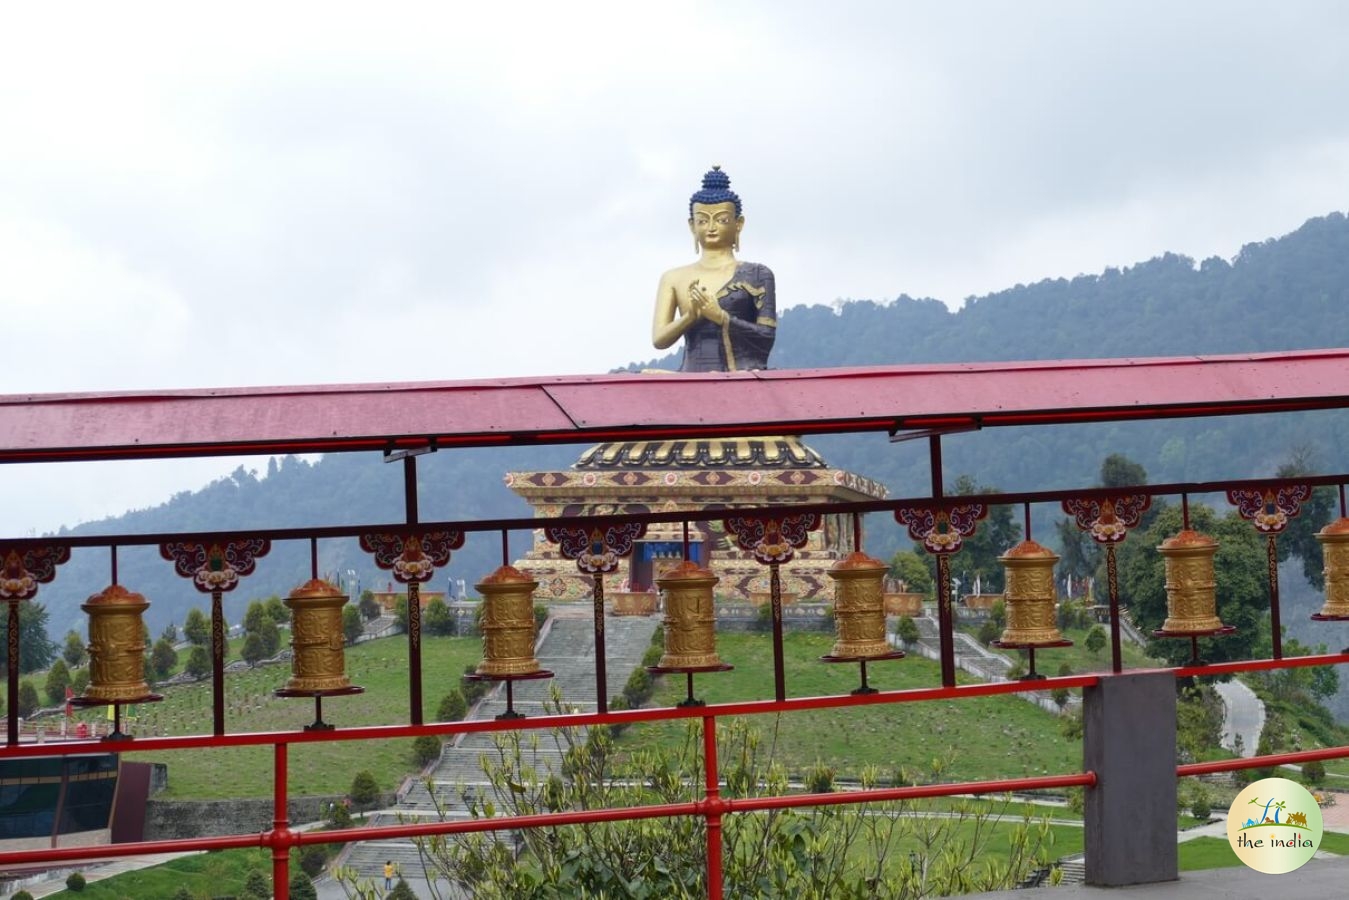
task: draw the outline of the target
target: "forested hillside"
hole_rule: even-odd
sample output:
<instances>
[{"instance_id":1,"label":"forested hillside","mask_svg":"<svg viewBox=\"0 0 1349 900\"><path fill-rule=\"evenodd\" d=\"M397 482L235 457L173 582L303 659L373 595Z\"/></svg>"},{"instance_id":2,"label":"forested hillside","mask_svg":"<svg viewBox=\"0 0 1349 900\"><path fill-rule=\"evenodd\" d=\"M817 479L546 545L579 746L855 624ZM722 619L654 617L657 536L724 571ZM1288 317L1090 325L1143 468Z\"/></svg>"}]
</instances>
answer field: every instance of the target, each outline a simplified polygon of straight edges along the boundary
<instances>
[{"instance_id":1,"label":"forested hillside","mask_svg":"<svg viewBox=\"0 0 1349 900\"><path fill-rule=\"evenodd\" d=\"M1233 260L1194 261L1173 254L1098 275L1048 280L969 300L954 314L936 300L855 301L787 309L781 315L773 364L783 368L990 360L1178 355L1349 346L1349 220L1339 213L1310 221L1289 236L1245 246ZM948 481L967 472L980 484L1007 490L1078 486L1092 483L1106 454L1122 453L1144 465L1153 481L1269 475L1297 449L1319 469L1345 470L1349 416L1312 413L1268 418L1221 418L1081 427L1007 429L949 437L944 445ZM402 520L402 468L368 455L335 455L312 463L290 459L255 473L243 469L199 491L176 496L162 506L79 527L79 532L164 531ZM581 447L469 451L434 454L420 458L422 520L527 515L528 509L501 484L504 471L568 466ZM891 444L883 434L812 438L829 462L877 478L901 496L925 493L928 482L926 447L922 442ZM151 552L127 548L121 552L121 581L151 598L150 625L155 631L203 600ZM77 604L107 583L107 554L83 550L40 595L51 612L49 630L58 637L83 619ZM248 598L287 591L308 576L307 547L278 547L230 601L229 614L236 620ZM449 574L473 583L499 560L499 540L483 536L457 553ZM321 567L325 572L357 570L364 585L386 582L365 556L343 541L321 545ZM897 529L876 518L869 529L869 551L887 556L902 543ZM677 366L674 356L635 366ZM515 534L515 552L523 549L529 535ZM783 301L791 300L790 286L779 285Z\"/></svg>"}]
</instances>

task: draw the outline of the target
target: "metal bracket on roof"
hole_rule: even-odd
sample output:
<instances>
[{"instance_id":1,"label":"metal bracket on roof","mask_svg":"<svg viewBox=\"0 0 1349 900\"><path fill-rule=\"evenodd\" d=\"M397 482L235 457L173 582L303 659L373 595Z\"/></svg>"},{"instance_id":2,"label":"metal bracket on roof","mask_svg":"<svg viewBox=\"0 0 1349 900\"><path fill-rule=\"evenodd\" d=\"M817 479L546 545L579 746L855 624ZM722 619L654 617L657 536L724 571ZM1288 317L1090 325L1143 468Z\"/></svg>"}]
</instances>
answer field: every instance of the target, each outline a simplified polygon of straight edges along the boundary
<instances>
[{"instance_id":1,"label":"metal bracket on roof","mask_svg":"<svg viewBox=\"0 0 1349 900\"><path fill-rule=\"evenodd\" d=\"M898 426L889 430L889 442L894 443L906 441L982 430L982 425L977 421L972 421L966 424L910 429L904 429Z\"/></svg>"},{"instance_id":2,"label":"metal bracket on roof","mask_svg":"<svg viewBox=\"0 0 1349 900\"><path fill-rule=\"evenodd\" d=\"M416 447L391 449L383 450L383 461L387 463L402 460L436 452L438 449L433 440L425 445Z\"/></svg>"}]
</instances>

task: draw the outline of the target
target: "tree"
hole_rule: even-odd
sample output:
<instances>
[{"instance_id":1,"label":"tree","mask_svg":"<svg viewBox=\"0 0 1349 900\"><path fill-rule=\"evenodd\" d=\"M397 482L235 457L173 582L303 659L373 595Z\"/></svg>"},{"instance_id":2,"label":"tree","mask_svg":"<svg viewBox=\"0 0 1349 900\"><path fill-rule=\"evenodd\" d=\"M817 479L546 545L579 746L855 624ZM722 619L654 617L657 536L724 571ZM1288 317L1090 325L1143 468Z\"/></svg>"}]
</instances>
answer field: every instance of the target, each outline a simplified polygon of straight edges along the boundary
<instances>
[{"instance_id":1,"label":"tree","mask_svg":"<svg viewBox=\"0 0 1349 900\"><path fill-rule=\"evenodd\" d=\"M267 876L260 869L251 869L245 879L242 896L248 900L267 900L271 895L271 885Z\"/></svg>"},{"instance_id":2,"label":"tree","mask_svg":"<svg viewBox=\"0 0 1349 900\"><path fill-rule=\"evenodd\" d=\"M1313 490L1312 495L1302 506L1299 515L1291 519L1282 535L1278 539L1278 558L1282 561L1294 556L1301 560L1303 575L1310 584L1319 591L1324 589L1323 555L1315 534L1332 519L1336 493L1333 487L1321 487ZM1279 467L1276 474L1281 478L1295 478L1299 476L1315 474L1314 452L1307 448L1295 448L1289 461Z\"/></svg>"},{"instance_id":3,"label":"tree","mask_svg":"<svg viewBox=\"0 0 1349 900\"><path fill-rule=\"evenodd\" d=\"M359 611L354 607L348 605L343 607L342 614L342 624L345 641L348 645L354 644L363 633L364 627Z\"/></svg>"},{"instance_id":4,"label":"tree","mask_svg":"<svg viewBox=\"0 0 1349 900\"><path fill-rule=\"evenodd\" d=\"M452 688L441 700L437 708L436 721L447 722L460 721L467 715L468 705L464 695L458 688Z\"/></svg>"},{"instance_id":5,"label":"tree","mask_svg":"<svg viewBox=\"0 0 1349 900\"><path fill-rule=\"evenodd\" d=\"M37 690L30 680L22 680L20 686L18 704L19 716L26 718L30 716L40 708L40 701Z\"/></svg>"},{"instance_id":6,"label":"tree","mask_svg":"<svg viewBox=\"0 0 1349 900\"><path fill-rule=\"evenodd\" d=\"M177 625L171 622L164 628L160 638L166 640L171 644L176 644L179 639Z\"/></svg>"},{"instance_id":7,"label":"tree","mask_svg":"<svg viewBox=\"0 0 1349 900\"><path fill-rule=\"evenodd\" d=\"M1262 687L1273 695L1274 699L1295 706L1306 707L1323 703L1338 692L1339 678L1336 666L1317 666L1293 668L1252 673L1249 677L1255 681L1257 687ZM1327 653L1326 645L1308 646L1294 638L1285 636L1283 644L1285 658Z\"/></svg>"},{"instance_id":8,"label":"tree","mask_svg":"<svg viewBox=\"0 0 1349 900\"><path fill-rule=\"evenodd\" d=\"M906 646L911 646L917 643L920 637L920 633L916 624L912 618L908 616L901 616L896 623L895 633Z\"/></svg>"},{"instance_id":9,"label":"tree","mask_svg":"<svg viewBox=\"0 0 1349 900\"><path fill-rule=\"evenodd\" d=\"M1013 506L990 506L986 519L979 521L975 534L964 539L961 550L952 557L952 570L961 574L963 581L962 590L972 592L977 578L982 593L1000 593L1003 589L1003 570L997 559L1021 539L1021 527L1013 518ZM980 485L967 474L957 477L952 494L964 496L998 492L996 487Z\"/></svg>"},{"instance_id":10,"label":"tree","mask_svg":"<svg viewBox=\"0 0 1349 900\"><path fill-rule=\"evenodd\" d=\"M242 652L246 661L253 665L262 660L274 656L280 647L280 637L277 624L269 608L269 602L253 601L247 608L244 619L245 641Z\"/></svg>"},{"instance_id":11,"label":"tree","mask_svg":"<svg viewBox=\"0 0 1349 900\"><path fill-rule=\"evenodd\" d=\"M296 873L289 881L289 895L292 900L318 900L316 890L310 878L302 873Z\"/></svg>"},{"instance_id":12,"label":"tree","mask_svg":"<svg viewBox=\"0 0 1349 900\"><path fill-rule=\"evenodd\" d=\"M422 735L413 741L412 753L415 763L420 768L441 757L442 743L440 739L431 735Z\"/></svg>"},{"instance_id":13,"label":"tree","mask_svg":"<svg viewBox=\"0 0 1349 900\"><path fill-rule=\"evenodd\" d=\"M88 686L90 678L90 673L88 667L83 667L73 672L71 682L71 688L74 694L78 696L83 694Z\"/></svg>"},{"instance_id":14,"label":"tree","mask_svg":"<svg viewBox=\"0 0 1349 900\"><path fill-rule=\"evenodd\" d=\"M208 676L211 671L211 660L204 646L194 645L189 652L184 671L191 677L198 680Z\"/></svg>"},{"instance_id":15,"label":"tree","mask_svg":"<svg viewBox=\"0 0 1349 900\"><path fill-rule=\"evenodd\" d=\"M360 770L354 778L349 793L353 803L359 806L367 806L377 801L379 796L379 786L371 772L367 770Z\"/></svg>"},{"instance_id":16,"label":"tree","mask_svg":"<svg viewBox=\"0 0 1349 900\"><path fill-rule=\"evenodd\" d=\"M150 656L150 668L153 681L160 681L166 679L172 674L178 663L178 654L170 640L166 637L161 637L153 646Z\"/></svg>"},{"instance_id":17,"label":"tree","mask_svg":"<svg viewBox=\"0 0 1349 900\"><path fill-rule=\"evenodd\" d=\"M360 596L358 608L362 616L367 620L373 620L379 617L383 613L383 608L376 599L372 590L363 590Z\"/></svg>"},{"instance_id":18,"label":"tree","mask_svg":"<svg viewBox=\"0 0 1349 900\"><path fill-rule=\"evenodd\" d=\"M71 682L70 673L63 659L58 659L51 665L44 683L44 692L48 701L49 705L56 706L65 702L65 693Z\"/></svg>"},{"instance_id":19,"label":"tree","mask_svg":"<svg viewBox=\"0 0 1349 900\"><path fill-rule=\"evenodd\" d=\"M261 633L264 621L270 621L270 617L263 603L255 600L248 604L243 621L243 626L246 633Z\"/></svg>"},{"instance_id":20,"label":"tree","mask_svg":"<svg viewBox=\"0 0 1349 900\"><path fill-rule=\"evenodd\" d=\"M400 877L393 888L387 896L387 900L417 900L417 896L404 879Z\"/></svg>"},{"instance_id":21,"label":"tree","mask_svg":"<svg viewBox=\"0 0 1349 900\"><path fill-rule=\"evenodd\" d=\"M267 651L264 639L257 632L248 632L245 637L241 650L242 658L251 666L255 666L270 655Z\"/></svg>"},{"instance_id":22,"label":"tree","mask_svg":"<svg viewBox=\"0 0 1349 900\"><path fill-rule=\"evenodd\" d=\"M47 637L48 612L42 603L30 600L18 602L19 613L20 673L28 673L47 669L56 655L56 645ZM0 604L0 618L3 622L3 638L0 642L0 671L4 671L8 664L8 621L7 610Z\"/></svg>"},{"instance_id":23,"label":"tree","mask_svg":"<svg viewBox=\"0 0 1349 900\"><path fill-rule=\"evenodd\" d=\"M66 634L62 649L62 657L70 668L76 668L82 666L87 660L87 652L85 644L79 632L71 628Z\"/></svg>"},{"instance_id":24,"label":"tree","mask_svg":"<svg viewBox=\"0 0 1349 900\"><path fill-rule=\"evenodd\" d=\"M284 604L283 600L277 595L268 597L264 604L265 611L269 618L278 626L286 624L290 621L290 611Z\"/></svg>"},{"instance_id":25,"label":"tree","mask_svg":"<svg viewBox=\"0 0 1349 900\"><path fill-rule=\"evenodd\" d=\"M1097 656L1104 648L1107 642L1106 633L1103 627L1099 624L1093 626L1088 632L1085 639L1084 645L1087 650Z\"/></svg>"},{"instance_id":26,"label":"tree","mask_svg":"<svg viewBox=\"0 0 1349 900\"><path fill-rule=\"evenodd\" d=\"M1148 484L1148 478L1145 467L1122 454L1115 453L1108 456L1103 460L1100 471L1100 487L1117 488L1134 487Z\"/></svg>"},{"instance_id":27,"label":"tree","mask_svg":"<svg viewBox=\"0 0 1349 900\"><path fill-rule=\"evenodd\" d=\"M906 584L907 591L929 595L933 593L932 565L930 556L925 553L921 554L913 550L902 550L895 553L890 562L890 575Z\"/></svg>"},{"instance_id":28,"label":"tree","mask_svg":"<svg viewBox=\"0 0 1349 900\"><path fill-rule=\"evenodd\" d=\"M210 622L206 615L198 608L192 608L188 613L185 620L183 630L185 639L195 646L204 647L210 643Z\"/></svg>"},{"instance_id":29,"label":"tree","mask_svg":"<svg viewBox=\"0 0 1349 900\"><path fill-rule=\"evenodd\" d=\"M424 633L435 636L452 636L456 631L454 618L443 598L436 596L429 601L424 609L422 622Z\"/></svg>"},{"instance_id":30,"label":"tree","mask_svg":"<svg viewBox=\"0 0 1349 900\"><path fill-rule=\"evenodd\" d=\"M263 620L259 635L262 640L268 657L275 655L280 648L280 633L276 623L270 617Z\"/></svg>"},{"instance_id":31,"label":"tree","mask_svg":"<svg viewBox=\"0 0 1349 900\"><path fill-rule=\"evenodd\" d=\"M1081 581L1094 575L1101 560L1101 548L1088 534L1077 527L1075 520L1071 517L1067 517L1057 522L1056 531L1061 550L1061 559L1058 565L1058 574L1065 576L1071 575L1074 580Z\"/></svg>"}]
</instances>

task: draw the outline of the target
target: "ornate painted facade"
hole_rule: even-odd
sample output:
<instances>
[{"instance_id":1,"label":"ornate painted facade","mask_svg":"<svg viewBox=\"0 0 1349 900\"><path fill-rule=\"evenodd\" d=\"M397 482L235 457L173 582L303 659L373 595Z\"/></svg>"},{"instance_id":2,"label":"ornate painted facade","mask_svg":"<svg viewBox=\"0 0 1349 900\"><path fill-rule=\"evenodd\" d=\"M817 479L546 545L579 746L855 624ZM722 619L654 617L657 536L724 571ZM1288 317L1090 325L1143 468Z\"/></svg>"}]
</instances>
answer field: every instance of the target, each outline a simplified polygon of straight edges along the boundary
<instances>
[{"instance_id":1,"label":"ornate painted facade","mask_svg":"<svg viewBox=\"0 0 1349 900\"><path fill-rule=\"evenodd\" d=\"M846 502L885 498L886 488L878 482L829 465L795 436L654 442L614 442L591 447L570 470L508 473L505 483L530 504L537 516L583 515L695 510L720 511L778 504ZM780 568L784 593L802 601L831 601L833 588L826 572L853 549L852 519L847 516L826 516L820 528L810 533L807 544ZM717 596L737 600L762 600L769 588L769 570L749 552L740 549L719 520L698 522L689 539L703 543L707 564L718 577ZM540 582L536 597L541 600L580 600L591 596L590 580L538 528L530 551L513 565ZM655 586L634 583L632 558L605 579L606 594ZM672 544L680 540L669 529L653 526L654 543ZM655 560L655 578L679 562L676 554Z\"/></svg>"}]
</instances>

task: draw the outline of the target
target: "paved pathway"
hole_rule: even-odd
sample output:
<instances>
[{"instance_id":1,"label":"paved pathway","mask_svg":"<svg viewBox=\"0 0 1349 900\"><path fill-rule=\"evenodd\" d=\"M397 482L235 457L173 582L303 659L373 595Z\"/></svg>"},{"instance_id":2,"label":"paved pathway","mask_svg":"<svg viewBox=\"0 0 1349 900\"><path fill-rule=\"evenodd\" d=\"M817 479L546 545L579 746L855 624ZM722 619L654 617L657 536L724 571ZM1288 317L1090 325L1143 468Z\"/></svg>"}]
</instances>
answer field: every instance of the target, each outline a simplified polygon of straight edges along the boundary
<instances>
[{"instance_id":1,"label":"paved pathway","mask_svg":"<svg viewBox=\"0 0 1349 900\"><path fill-rule=\"evenodd\" d=\"M1234 679L1214 685L1224 704L1224 717L1221 744L1225 749L1235 751L1240 737L1241 757L1251 757L1255 755L1265 719L1264 705L1249 687L1238 680Z\"/></svg>"},{"instance_id":2,"label":"paved pathway","mask_svg":"<svg viewBox=\"0 0 1349 900\"><path fill-rule=\"evenodd\" d=\"M1042 894L1025 891L1005 891L971 896L986 900L1033 900L1040 895L1046 900L1220 900L1269 900L1276 897L1315 898L1319 900L1345 896L1345 884L1349 882L1349 858L1319 855L1294 872L1281 875L1266 875L1244 867L1216 869L1182 873L1178 881L1116 888L1103 888L1078 885L1041 888Z\"/></svg>"}]
</instances>

